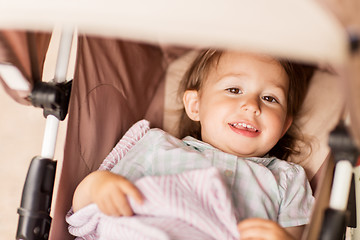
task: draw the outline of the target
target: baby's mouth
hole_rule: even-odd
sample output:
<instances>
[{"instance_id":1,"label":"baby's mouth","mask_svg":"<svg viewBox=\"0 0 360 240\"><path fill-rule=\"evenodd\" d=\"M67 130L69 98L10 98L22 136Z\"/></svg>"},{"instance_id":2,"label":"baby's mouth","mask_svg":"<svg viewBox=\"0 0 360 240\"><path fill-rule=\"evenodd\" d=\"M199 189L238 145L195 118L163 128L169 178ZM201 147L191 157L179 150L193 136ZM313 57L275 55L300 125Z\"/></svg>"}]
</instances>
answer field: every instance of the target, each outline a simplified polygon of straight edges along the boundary
<instances>
[{"instance_id":1,"label":"baby's mouth","mask_svg":"<svg viewBox=\"0 0 360 240\"><path fill-rule=\"evenodd\" d=\"M258 132L260 131L253 126L249 124L243 123L230 123L228 124L235 128L242 130L244 130L252 132Z\"/></svg>"}]
</instances>

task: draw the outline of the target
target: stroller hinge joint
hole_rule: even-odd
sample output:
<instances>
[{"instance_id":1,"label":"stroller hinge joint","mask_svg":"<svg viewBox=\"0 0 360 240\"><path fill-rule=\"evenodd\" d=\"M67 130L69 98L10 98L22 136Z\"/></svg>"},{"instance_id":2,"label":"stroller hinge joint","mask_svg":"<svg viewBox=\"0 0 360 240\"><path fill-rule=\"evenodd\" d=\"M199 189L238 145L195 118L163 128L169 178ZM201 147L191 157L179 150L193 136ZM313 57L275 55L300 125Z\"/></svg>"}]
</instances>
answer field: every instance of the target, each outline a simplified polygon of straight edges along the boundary
<instances>
[{"instance_id":1,"label":"stroller hinge joint","mask_svg":"<svg viewBox=\"0 0 360 240\"><path fill-rule=\"evenodd\" d=\"M65 83L45 82L37 82L34 87L29 97L33 106L43 108L44 117L47 117L49 115L53 115L60 120L64 120L67 115L71 89L72 85L72 81L69 81Z\"/></svg>"}]
</instances>

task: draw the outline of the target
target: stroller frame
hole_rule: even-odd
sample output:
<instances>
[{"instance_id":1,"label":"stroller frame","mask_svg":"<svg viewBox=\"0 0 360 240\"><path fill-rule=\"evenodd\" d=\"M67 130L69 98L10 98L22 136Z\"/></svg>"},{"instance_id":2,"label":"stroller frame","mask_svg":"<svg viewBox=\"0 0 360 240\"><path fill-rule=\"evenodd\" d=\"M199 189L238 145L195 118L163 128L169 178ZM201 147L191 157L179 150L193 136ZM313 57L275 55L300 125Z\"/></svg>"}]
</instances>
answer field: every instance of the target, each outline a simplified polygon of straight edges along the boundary
<instances>
[{"instance_id":1,"label":"stroller frame","mask_svg":"<svg viewBox=\"0 0 360 240\"><path fill-rule=\"evenodd\" d=\"M48 239L50 230L51 222L50 214L57 162L53 160L55 151L59 122L65 119L67 113L71 87L71 84L65 84L70 58L71 49L73 37L73 29L70 28L63 30L59 48L59 52L56 67L54 82L48 83L41 83L40 87L34 87L30 97L34 106L43 108L46 119L46 126L45 128L41 155L33 158L31 162L25 182L20 206L18 210L19 217L19 221L16 235L16 239Z\"/></svg>"}]
</instances>

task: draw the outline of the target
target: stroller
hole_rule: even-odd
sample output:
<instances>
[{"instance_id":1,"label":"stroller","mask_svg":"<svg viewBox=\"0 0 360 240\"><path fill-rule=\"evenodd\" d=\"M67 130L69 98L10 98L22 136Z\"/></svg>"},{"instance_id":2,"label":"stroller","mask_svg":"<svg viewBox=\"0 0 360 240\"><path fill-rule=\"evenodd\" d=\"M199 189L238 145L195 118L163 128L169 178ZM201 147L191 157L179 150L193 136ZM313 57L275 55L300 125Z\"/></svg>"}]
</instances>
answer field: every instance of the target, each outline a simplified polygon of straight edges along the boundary
<instances>
[{"instance_id":1,"label":"stroller","mask_svg":"<svg viewBox=\"0 0 360 240\"><path fill-rule=\"evenodd\" d=\"M297 60L342 64L347 60L347 36L335 22L310 2L301 3L297 6L290 6L284 1L273 1L272 9L281 6L293 9L299 7L311 11L307 17L314 15L322 29L329 30L318 34L330 37L328 45L335 48L325 50L320 48L323 44L317 44L316 53L305 44L295 45L296 40L288 36L293 45L285 45L280 41L271 41L269 34L267 41L261 41L263 35L254 33L255 38L249 39L226 31L209 35L206 27L209 23L202 25L195 10L203 7L188 3L194 11L186 12L191 24L199 22L205 33L184 30L180 28L181 24L173 22L172 28L156 28L160 22L155 13L147 10L138 11L139 7L130 3L120 11L136 29L133 33L120 24L116 25L109 16L108 28L103 37L89 27L78 20L76 25L79 29L76 69L73 82L64 82L72 39L73 29L65 27L55 79L56 84L43 85L39 78L50 37L49 28L41 32L10 31L4 30L0 32L0 63L10 63L17 68L33 87L29 99L25 89L14 90L6 79L3 69L0 78L8 93L18 102L26 104L31 100L33 105L43 107L48 120L47 125L56 127L57 119L64 120L69 109L67 137L63 164L55 203L54 214L50 229L50 217L46 215L51 204L53 182L56 165L52 160L53 150L45 150L34 162L39 166L30 168L27 181L24 187L24 195L31 194L39 187L30 185L40 181L41 197L28 203L40 202L43 206L38 206L40 214L31 216L32 212L27 209L25 199L19 209L20 218L17 238L40 239L71 239L64 219L66 212L70 209L72 196L76 186L87 174L97 169L105 157L133 123L144 118L149 120L153 127L163 128L171 132L177 127L172 125L176 110L172 102L173 86L191 58L191 50L201 46L245 49L282 56L289 54ZM303 239L316 239L319 234L323 217L322 213L327 205L331 184L333 164L328 157L329 150L326 146L328 134L343 116L344 101L340 101L321 111L315 106L314 101L320 101L320 108L326 99L309 94L300 123L306 133L319 136L318 146L314 146L312 155L305 159L290 159L303 165L311 179L316 192L318 206L314 209L313 219ZM314 91L320 88L327 94L336 94L336 88L323 89L323 80L336 83L338 76L322 72L315 74ZM336 219L343 226L346 212L342 203L340 209L329 208L329 214L325 218L330 222L323 225L328 226ZM219 32L222 25L215 26L218 19L213 19L214 10L231 11L223 4L214 6L204 13L203 19L210 20ZM347 145L340 141L340 149L350 149L349 161L355 162L357 151L351 141L346 141ZM357 121L356 101L350 105L353 131L353 135L358 138L358 133L354 126ZM136 24L136 17L155 19L147 28ZM243 18L257 6L260 13L266 16L256 4L249 4L249 8L244 10ZM172 9L184 9L185 2L178 6L169 6L165 1L160 3ZM39 229L35 223L25 218L30 215L35 221L39 218L42 224ZM348 96L355 98L356 94L355 87L351 85L349 89L355 91ZM54 135L50 135L46 143L50 145L54 140ZM242 24L233 26L244 30L251 31ZM326 229L333 230L337 228L329 227L322 231L323 236L329 234ZM348 164L345 164L345 176L349 175ZM48 98L53 98L54 102L42 102ZM166 19L173 14L163 15L162 20ZM21 225L27 225L27 230L21 230ZM324 19L332 23L322 25ZM342 195L347 204L346 191ZM110 16L114 16L119 12L110 12ZM182 38L178 35L192 36L187 38ZM343 234L342 227L340 231L336 236ZM95 10L96 4L88 8ZM194 30L198 26L192 26L189 30ZM309 38L309 42L320 40ZM127 11L135 14L129 17ZM313 123L321 124L321 129ZM143 1L144 7L150 4ZM349 185L351 178L344 183ZM103 108L109 104L112 108ZM34 172L30 169L42 169ZM327 119L326 124L320 119Z\"/></svg>"}]
</instances>

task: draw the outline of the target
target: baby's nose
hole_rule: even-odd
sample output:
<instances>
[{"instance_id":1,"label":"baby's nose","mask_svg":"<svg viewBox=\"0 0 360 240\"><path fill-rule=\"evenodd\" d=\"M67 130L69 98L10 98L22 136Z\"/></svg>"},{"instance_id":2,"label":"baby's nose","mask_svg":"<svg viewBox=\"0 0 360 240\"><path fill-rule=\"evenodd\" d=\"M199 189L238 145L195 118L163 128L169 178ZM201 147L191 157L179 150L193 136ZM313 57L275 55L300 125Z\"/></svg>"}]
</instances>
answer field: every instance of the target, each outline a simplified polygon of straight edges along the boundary
<instances>
[{"instance_id":1,"label":"baby's nose","mask_svg":"<svg viewBox=\"0 0 360 240\"><path fill-rule=\"evenodd\" d=\"M255 115L259 115L260 113L260 107L258 101L257 101L253 99L249 99L243 103L241 107L242 110L250 113L254 113Z\"/></svg>"}]
</instances>

